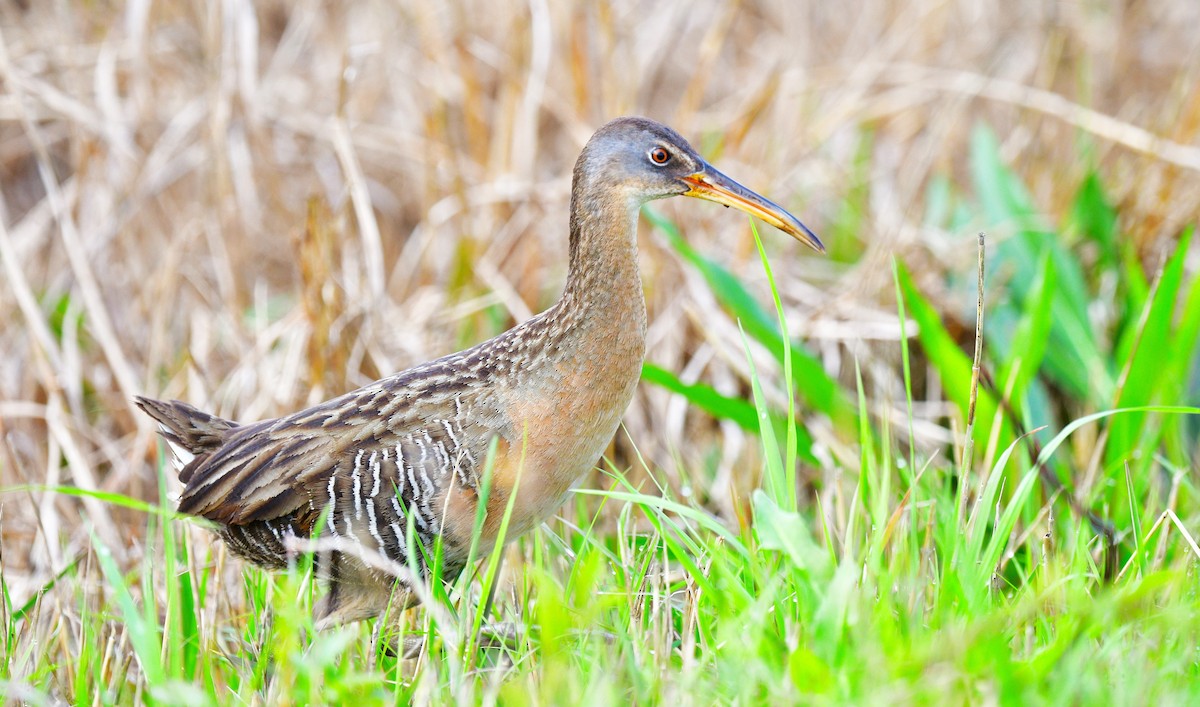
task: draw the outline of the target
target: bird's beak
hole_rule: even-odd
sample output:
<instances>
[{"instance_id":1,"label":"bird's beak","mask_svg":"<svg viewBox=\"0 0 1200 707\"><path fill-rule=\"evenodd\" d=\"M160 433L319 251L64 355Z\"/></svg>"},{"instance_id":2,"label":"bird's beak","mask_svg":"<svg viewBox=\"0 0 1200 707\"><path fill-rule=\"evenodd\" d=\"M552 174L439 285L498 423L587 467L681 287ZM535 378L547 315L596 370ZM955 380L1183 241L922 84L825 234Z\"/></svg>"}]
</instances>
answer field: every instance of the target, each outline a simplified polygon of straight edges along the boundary
<instances>
[{"instance_id":1,"label":"bird's beak","mask_svg":"<svg viewBox=\"0 0 1200 707\"><path fill-rule=\"evenodd\" d=\"M759 218L816 250L821 253L825 253L825 247L817 236L794 216L781 207L762 196L748 189L706 163L703 170L679 179L690 188L684 195L708 200L728 206L732 206Z\"/></svg>"}]
</instances>

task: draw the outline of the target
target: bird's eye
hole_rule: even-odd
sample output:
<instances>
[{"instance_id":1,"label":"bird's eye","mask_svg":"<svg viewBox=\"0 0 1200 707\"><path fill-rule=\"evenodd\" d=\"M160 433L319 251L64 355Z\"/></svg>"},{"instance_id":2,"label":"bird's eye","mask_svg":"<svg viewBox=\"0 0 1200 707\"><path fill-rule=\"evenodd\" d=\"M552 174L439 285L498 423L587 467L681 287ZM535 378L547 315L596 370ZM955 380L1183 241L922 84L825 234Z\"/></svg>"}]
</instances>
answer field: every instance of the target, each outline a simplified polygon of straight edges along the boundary
<instances>
[{"instance_id":1,"label":"bird's eye","mask_svg":"<svg viewBox=\"0 0 1200 707\"><path fill-rule=\"evenodd\" d=\"M671 158L671 154L664 148L660 146L657 146L648 153L649 158L655 165L662 166L667 164Z\"/></svg>"}]
</instances>

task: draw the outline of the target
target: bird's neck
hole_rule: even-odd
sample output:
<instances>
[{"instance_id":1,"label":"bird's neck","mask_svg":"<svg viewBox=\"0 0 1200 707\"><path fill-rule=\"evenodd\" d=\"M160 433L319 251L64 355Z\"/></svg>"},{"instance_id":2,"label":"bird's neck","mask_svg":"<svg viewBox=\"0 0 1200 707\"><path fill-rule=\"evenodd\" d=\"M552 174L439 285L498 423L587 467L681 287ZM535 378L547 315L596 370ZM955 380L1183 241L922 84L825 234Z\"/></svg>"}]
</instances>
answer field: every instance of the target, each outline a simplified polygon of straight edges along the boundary
<instances>
[{"instance_id":1,"label":"bird's neck","mask_svg":"<svg viewBox=\"0 0 1200 707\"><path fill-rule=\"evenodd\" d=\"M571 340L582 342L596 350L596 354L617 367L636 364L635 373L640 370L645 351L646 311L640 276L636 235L638 213L640 205L614 190L575 189L571 209L569 271L563 294L554 314L565 330L572 331Z\"/></svg>"},{"instance_id":2,"label":"bird's neck","mask_svg":"<svg viewBox=\"0 0 1200 707\"><path fill-rule=\"evenodd\" d=\"M538 336L538 356L522 373L534 373L534 383L512 391L504 409L511 428L510 444L521 444L521 463L527 474L522 484L538 492L519 497L514 516L538 523L562 503L563 496L593 466L611 440L637 386L645 353L646 312L638 269L636 230L638 205L610 191L575 188L572 200L570 259L567 283L559 303L523 326Z\"/></svg>"}]
</instances>

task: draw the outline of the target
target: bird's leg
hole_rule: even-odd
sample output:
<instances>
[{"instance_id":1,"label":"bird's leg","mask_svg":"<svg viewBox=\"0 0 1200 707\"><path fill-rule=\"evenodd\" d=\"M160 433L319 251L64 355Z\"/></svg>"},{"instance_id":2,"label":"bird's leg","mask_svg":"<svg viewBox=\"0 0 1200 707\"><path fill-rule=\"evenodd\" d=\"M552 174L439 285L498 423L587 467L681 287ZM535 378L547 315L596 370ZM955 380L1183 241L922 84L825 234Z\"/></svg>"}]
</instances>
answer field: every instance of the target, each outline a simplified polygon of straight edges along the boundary
<instances>
[{"instance_id":1,"label":"bird's leg","mask_svg":"<svg viewBox=\"0 0 1200 707\"><path fill-rule=\"evenodd\" d=\"M418 657L425 647L425 636L408 632L401 633L403 628L399 619L407 610L401 610L395 620L390 620L387 615L381 616L376 625L372 641L373 652L377 655L381 652L393 659L412 659Z\"/></svg>"},{"instance_id":2,"label":"bird's leg","mask_svg":"<svg viewBox=\"0 0 1200 707\"><path fill-rule=\"evenodd\" d=\"M406 615L411 616L409 610L415 608L419 602L414 593L401 582L395 582L388 597L383 604L384 610L380 613L373 642L376 649L393 658L411 659L419 656L425 646L426 636L422 633L413 633L412 622L406 620Z\"/></svg>"},{"instance_id":3,"label":"bird's leg","mask_svg":"<svg viewBox=\"0 0 1200 707\"><path fill-rule=\"evenodd\" d=\"M318 632L329 628L367 619L378 615L381 603L376 592L368 585L354 585L336 581L330 583L329 592L319 600L314 610L315 628Z\"/></svg>"},{"instance_id":4,"label":"bird's leg","mask_svg":"<svg viewBox=\"0 0 1200 707\"><path fill-rule=\"evenodd\" d=\"M506 622L486 623L481 625L479 636L480 640L479 645L488 648L507 648L514 651L519 645L520 641L526 630L523 623L515 621L504 621Z\"/></svg>"},{"instance_id":5,"label":"bird's leg","mask_svg":"<svg viewBox=\"0 0 1200 707\"><path fill-rule=\"evenodd\" d=\"M480 645L489 648L506 647L512 649L516 648L519 638L524 633L524 626L519 622L503 622L495 623L487 621L487 617L490 615L504 562L504 554L501 552L492 582L488 588L484 601L482 610L484 621L480 628Z\"/></svg>"}]
</instances>

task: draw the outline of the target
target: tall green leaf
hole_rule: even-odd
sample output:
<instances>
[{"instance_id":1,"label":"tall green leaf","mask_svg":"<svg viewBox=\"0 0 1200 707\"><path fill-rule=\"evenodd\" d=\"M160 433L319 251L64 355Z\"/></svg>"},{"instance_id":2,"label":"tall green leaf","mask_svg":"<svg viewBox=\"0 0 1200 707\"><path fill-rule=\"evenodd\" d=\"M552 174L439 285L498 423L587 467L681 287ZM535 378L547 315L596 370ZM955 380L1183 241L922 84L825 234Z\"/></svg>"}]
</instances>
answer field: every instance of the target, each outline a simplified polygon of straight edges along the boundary
<instances>
[{"instance_id":1,"label":"tall green leaf","mask_svg":"<svg viewBox=\"0 0 1200 707\"><path fill-rule=\"evenodd\" d=\"M677 226L650 208L644 208L643 213L649 222L664 235L674 250L702 275L721 305L738 320L748 336L763 346L783 365L787 347L774 316L767 311L731 271L696 251L682 236ZM854 427L854 406L834 378L826 373L819 359L800 342L790 342L791 365L797 385L797 393L805 403L813 409L829 416L840 429L853 431Z\"/></svg>"},{"instance_id":2,"label":"tall green leaf","mask_svg":"<svg viewBox=\"0 0 1200 707\"><path fill-rule=\"evenodd\" d=\"M1053 261L1048 256L1043 258L1038 273L1025 304L1023 314L1017 326L1006 357L1000 366L997 379L998 391L1002 394L1010 391L1010 400L1015 409L1020 410L1027 389L1035 378L1046 353L1048 335L1052 324L1051 305L1056 283Z\"/></svg>"},{"instance_id":3,"label":"tall green leaf","mask_svg":"<svg viewBox=\"0 0 1200 707\"><path fill-rule=\"evenodd\" d=\"M987 220L986 229L997 231L1000 236L991 259L990 270L1008 277L1006 286L1018 304L1026 302L1031 294L1042 257L1049 257L1053 262L1058 282L1051 303L1050 347L1047 351L1046 363L1048 375L1074 395L1098 405L1106 403L1113 388L1113 376L1100 352L1088 314L1089 298L1081 264L1066 248L1058 234L1048 227L1023 184L1003 163L995 135L984 126L978 126L973 133L971 147L973 181Z\"/></svg>"},{"instance_id":4,"label":"tall green leaf","mask_svg":"<svg viewBox=\"0 0 1200 707\"><path fill-rule=\"evenodd\" d=\"M1112 406L1120 408L1135 408L1154 402L1164 382L1171 378L1170 369L1187 364L1189 356L1178 362L1170 355L1174 349L1180 355L1194 348L1196 323L1187 320L1191 342L1175 342L1174 324L1175 314L1179 307L1185 262L1192 234L1190 230L1182 237L1175 253L1168 261L1152 288L1151 296L1143 309L1137 326L1126 333L1127 340L1118 349L1126 354L1121 363L1121 376L1119 390ZM1111 421L1105 459L1108 466L1115 467L1129 459L1139 468L1149 463L1149 454L1135 454L1139 449L1151 449L1158 445L1155 439L1142 439L1147 413L1137 412L1115 418ZM1163 391L1174 399L1179 391Z\"/></svg>"}]
</instances>

